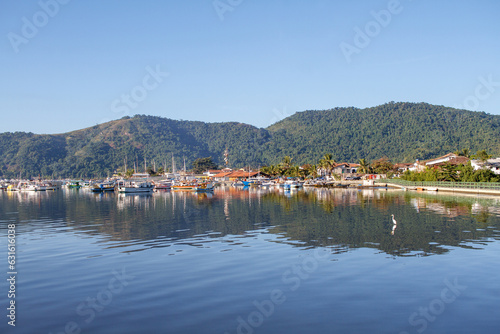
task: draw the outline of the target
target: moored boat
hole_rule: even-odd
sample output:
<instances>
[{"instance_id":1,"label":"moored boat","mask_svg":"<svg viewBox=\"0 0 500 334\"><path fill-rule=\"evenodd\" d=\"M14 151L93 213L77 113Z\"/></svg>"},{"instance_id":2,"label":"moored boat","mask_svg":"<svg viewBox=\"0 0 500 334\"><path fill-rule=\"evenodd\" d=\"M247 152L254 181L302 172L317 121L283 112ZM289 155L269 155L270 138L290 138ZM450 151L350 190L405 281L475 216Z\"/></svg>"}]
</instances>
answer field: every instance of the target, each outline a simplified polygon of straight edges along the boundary
<instances>
[{"instance_id":1,"label":"moored boat","mask_svg":"<svg viewBox=\"0 0 500 334\"><path fill-rule=\"evenodd\" d=\"M117 186L118 192L123 193L140 193L151 192L154 190L154 186L151 182L138 180L122 180L118 181Z\"/></svg>"},{"instance_id":2,"label":"moored boat","mask_svg":"<svg viewBox=\"0 0 500 334\"><path fill-rule=\"evenodd\" d=\"M261 185L263 187L268 187L275 186L276 184L275 182L269 181L264 181L266 182L262 182Z\"/></svg>"},{"instance_id":3,"label":"moored boat","mask_svg":"<svg viewBox=\"0 0 500 334\"><path fill-rule=\"evenodd\" d=\"M284 184L285 189L295 188L299 188L303 186L303 182L295 180L286 180Z\"/></svg>"},{"instance_id":4,"label":"moored boat","mask_svg":"<svg viewBox=\"0 0 500 334\"><path fill-rule=\"evenodd\" d=\"M233 183L232 182L232 186L238 187L241 186L245 186L245 184L241 181L237 181Z\"/></svg>"},{"instance_id":5,"label":"moored boat","mask_svg":"<svg viewBox=\"0 0 500 334\"><path fill-rule=\"evenodd\" d=\"M78 189L82 187L82 182L84 181L68 181L70 182L66 183L66 187L70 188L71 189Z\"/></svg>"},{"instance_id":6,"label":"moored boat","mask_svg":"<svg viewBox=\"0 0 500 334\"><path fill-rule=\"evenodd\" d=\"M154 185L155 189L160 190L167 190L172 188L172 182L169 180L162 180L154 182Z\"/></svg>"},{"instance_id":7,"label":"moored boat","mask_svg":"<svg viewBox=\"0 0 500 334\"><path fill-rule=\"evenodd\" d=\"M45 187L40 186L40 185L30 181L20 181L17 186L16 189L19 191L44 191L46 190Z\"/></svg>"},{"instance_id":8,"label":"moored boat","mask_svg":"<svg viewBox=\"0 0 500 334\"><path fill-rule=\"evenodd\" d=\"M49 191L51 190L55 190L57 189L56 185L53 184L49 182L45 182L41 184L43 185L42 186L46 189L45 190Z\"/></svg>"},{"instance_id":9,"label":"moored boat","mask_svg":"<svg viewBox=\"0 0 500 334\"><path fill-rule=\"evenodd\" d=\"M196 182L177 181L172 184L171 188L175 190L186 190L193 191L198 187L198 183Z\"/></svg>"},{"instance_id":10,"label":"moored boat","mask_svg":"<svg viewBox=\"0 0 500 334\"><path fill-rule=\"evenodd\" d=\"M214 185L211 183L204 183L197 185L194 190L198 192L209 192L214 190Z\"/></svg>"},{"instance_id":11,"label":"moored boat","mask_svg":"<svg viewBox=\"0 0 500 334\"><path fill-rule=\"evenodd\" d=\"M101 182L103 183L98 183L93 185L91 189L93 192L97 192L114 191L115 189L115 182Z\"/></svg>"},{"instance_id":12,"label":"moored boat","mask_svg":"<svg viewBox=\"0 0 500 334\"><path fill-rule=\"evenodd\" d=\"M249 186L253 184L254 184L255 181L251 181L244 180L240 181L242 182L244 186Z\"/></svg>"}]
</instances>

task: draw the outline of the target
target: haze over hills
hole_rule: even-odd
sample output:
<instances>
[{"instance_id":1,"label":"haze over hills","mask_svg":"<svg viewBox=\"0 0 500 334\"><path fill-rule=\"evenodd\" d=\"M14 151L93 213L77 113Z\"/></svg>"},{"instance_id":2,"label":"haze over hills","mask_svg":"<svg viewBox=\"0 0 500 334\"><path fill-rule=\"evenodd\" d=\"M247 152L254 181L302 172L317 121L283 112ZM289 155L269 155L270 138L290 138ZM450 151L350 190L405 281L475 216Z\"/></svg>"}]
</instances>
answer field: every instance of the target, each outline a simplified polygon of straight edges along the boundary
<instances>
[{"instance_id":1,"label":"haze over hills","mask_svg":"<svg viewBox=\"0 0 500 334\"><path fill-rule=\"evenodd\" d=\"M285 155L291 156L294 163L315 163L326 153L331 153L336 160L354 162L361 158L372 160L386 156L394 162L410 162L416 159L425 159L468 147L473 152L484 149L495 155L500 155L500 116L421 103L390 103L366 109L350 108L339 108L298 112L264 129L245 124L232 122L210 123L191 121L180 121L154 116L137 115L62 134L42 135L20 132L0 134L0 175L4 177L18 176L21 171L23 177L47 176L62 177L93 177L104 176L126 165L132 169L135 161L143 169L145 158L151 167L155 161L157 167L172 168L172 153L178 169L182 167L185 156L188 169L196 158L211 156L216 163L223 164L223 150L229 149L229 167L260 166L279 163Z\"/></svg>"}]
</instances>

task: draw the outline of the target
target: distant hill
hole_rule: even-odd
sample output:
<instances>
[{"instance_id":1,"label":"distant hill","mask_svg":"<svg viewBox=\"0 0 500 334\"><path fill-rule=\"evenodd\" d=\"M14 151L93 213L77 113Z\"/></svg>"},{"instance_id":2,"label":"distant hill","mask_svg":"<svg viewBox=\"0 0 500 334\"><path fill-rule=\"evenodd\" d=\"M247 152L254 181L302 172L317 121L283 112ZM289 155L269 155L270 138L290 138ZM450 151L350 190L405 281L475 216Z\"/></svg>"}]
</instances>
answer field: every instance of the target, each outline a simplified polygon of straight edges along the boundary
<instances>
[{"instance_id":1,"label":"distant hill","mask_svg":"<svg viewBox=\"0 0 500 334\"><path fill-rule=\"evenodd\" d=\"M385 156L395 162L413 161L417 158L425 159L469 147L473 153L484 148L491 154L500 155L500 116L468 111L421 103L391 103L365 109L349 108L337 108L328 110L299 112L264 129L245 124L232 122L212 123L173 120L159 117L139 115L128 117L76 131L52 135L41 135L20 132L0 134L0 176L7 177L17 176L22 171L22 176L89 177L104 176L123 166L125 160L129 169L136 161L142 170L145 157L149 166L155 160L157 168L165 164L170 170L173 153L178 170L182 166L184 156L188 169L196 158L211 156L215 162L222 164L224 149L229 149L229 167L258 166L279 163L284 155L292 156L294 163L315 163L326 153L331 153L337 161L356 161L361 158L372 160Z\"/></svg>"},{"instance_id":2,"label":"distant hill","mask_svg":"<svg viewBox=\"0 0 500 334\"><path fill-rule=\"evenodd\" d=\"M500 154L500 116L421 103L391 103L366 109L348 108L337 108L328 110L299 112L267 128L274 138L272 144L277 150L286 148L286 153L298 161L315 160L324 152L331 153L337 161L352 161L362 158L372 160L385 156L393 161L402 162L411 162L417 159L426 159L465 148L470 148L472 152L482 149L495 154Z\"/></svg>"}]
</instances>

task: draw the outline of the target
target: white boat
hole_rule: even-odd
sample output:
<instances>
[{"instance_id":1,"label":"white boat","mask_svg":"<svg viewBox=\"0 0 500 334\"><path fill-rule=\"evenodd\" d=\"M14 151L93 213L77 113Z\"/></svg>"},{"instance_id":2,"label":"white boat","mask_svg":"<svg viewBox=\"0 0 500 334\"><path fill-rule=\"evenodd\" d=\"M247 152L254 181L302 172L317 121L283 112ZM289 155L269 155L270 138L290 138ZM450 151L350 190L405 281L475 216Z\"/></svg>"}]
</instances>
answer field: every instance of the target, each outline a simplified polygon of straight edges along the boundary
<instances>
[{"instance_id":1,"label":"white boat","mask_svg":"<svg viewBox=\"0 0 500 334\"><path fill-rule=\"evenodd\" d=\"M155 189L161 190L165 190L173 188L172 187L172 182L169 180L162 180L154 182L154 185Z\"/></svg>"},{"instance_id":2,"label":"white boat","mask_svg":"<svg viewBox=\"0 0 500 334\"><path fill-rule=\"evenodd\" d=\"M42 186L46 188L44 189L49 191L51 190L55 190L57 189L56 185L53 184L49 182L44 182L46 183L42 183Z\"/></svg>"},{"instance_id":3,"label":"white boat","mask_svg":"<svg viewBox=\"0 0 500 334\"><path fill-rule=\"evenodd\" d=\"M232 182L232 186L238 187L241 186L245 186L245 184L241 181L237 181L233 183Z\"/></svg>"},{"instance_id":4,"label":"white boat","mask_svg":"<svg viewBox=\"0 0 500 334\"><path fill-rule=\"evenodd\" d=\"M303 183L295 180L287 180L284 185L285 189L294 188L299 188L303 186Z\"/></svg>"},{"instance_id":5,"label":"white boat","mask_svg":"<svg viewBox=\"0 0 500 334\"><path fill-rule=\"evenodd\" d=\"M150 182L146 181L130 180L122 180L118 181L117 186L118 192L123 193L137 193L152 192L154 189L154 185Z\"/></svg>"},{"instance_id":6,"label":"white boat","mask_svg":"<svg viewBox=\"0 0 500 334\"><path fill-rule=\"evenodd\" d=\"M33 182L27 181L20 181L16 187L18 191L44 191L47 189Z\"/></svg>"}]
</instances>

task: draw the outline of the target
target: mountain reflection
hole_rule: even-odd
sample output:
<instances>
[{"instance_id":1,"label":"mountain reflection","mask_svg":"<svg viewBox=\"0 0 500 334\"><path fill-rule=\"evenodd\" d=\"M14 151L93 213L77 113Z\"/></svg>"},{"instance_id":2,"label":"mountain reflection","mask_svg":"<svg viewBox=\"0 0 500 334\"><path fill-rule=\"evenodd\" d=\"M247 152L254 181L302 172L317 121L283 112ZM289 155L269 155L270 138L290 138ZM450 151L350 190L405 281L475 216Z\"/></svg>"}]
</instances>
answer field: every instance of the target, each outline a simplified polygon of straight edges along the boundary
<instances>
[{"instance_id":1,"label":"mountain reflection","mask_svg":"<svg viewBox=\"0 0 500 334\"><path fill-rule=\"evenodd\" d=\"M237 244L244 243L245 238L261 234L270 234L269 242L286 243L298 248L327 247L337 253L363 247L375 248L394 256L423 256L448 252L451 247L481 248L487 241L500 238L500 199L492 197L460 196L383 190L331 189L310 189L288 192L277 189L239 189L226 187L217 189L214 193L171 192L167 191L145 195L95 194L88 191L61 190L51 193L5 192L0 195L2 216L9 212L16 212L18 221L23 225L21 231L29 232L52 233L71 228L76 232L99 237L98 242L107 248L121 248L125 251L139 251L155 247L168 247L181 244L202 247L208 242L216 241ZM2 229L6 221L2 221Z\"/></svg>"}]
</instances>

